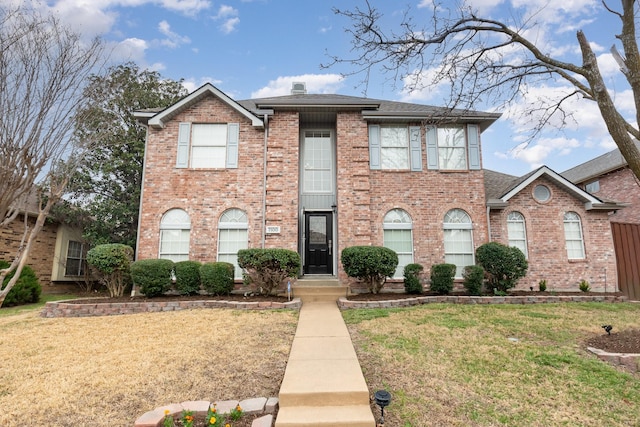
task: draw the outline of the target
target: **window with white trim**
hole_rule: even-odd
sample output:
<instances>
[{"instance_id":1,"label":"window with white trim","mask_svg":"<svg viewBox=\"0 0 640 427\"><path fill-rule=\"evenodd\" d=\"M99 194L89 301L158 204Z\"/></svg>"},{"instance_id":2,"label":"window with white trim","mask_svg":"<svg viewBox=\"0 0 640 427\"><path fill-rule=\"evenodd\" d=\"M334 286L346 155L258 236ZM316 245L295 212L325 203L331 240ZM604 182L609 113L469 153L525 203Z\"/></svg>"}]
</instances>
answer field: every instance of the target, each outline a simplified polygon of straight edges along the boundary
<instances>
[{"instance_id":1,"label":"window with white trim","mask_svg":"<svg viewBox=\"0 0 640 427\"><path fill-rule=\"evenodd\" d=\"M427 163L428 169L437 170L481 170L480 143L480 129L478 125L474 124L467 124L468 125L430 126L427 127L426 139L427 153Z\"/></svg>"},{"instance_id":2,"label":"window with white trim","mask_svg":"<svg viewBox=\"0 0 640 427\"><path fill-rule=\"evenodd\" d=\"M600 185L599 180L595 180L587 184L586 183L585 190L590 193L595 193L599 191L600 189Z\"/></svg>"},{"instance_id":3,"label":"window with white trim","mask_svg":"<svg viewBox=\"0 0 640 427\"><path fill-rule=\"evenodd\" d=\"M242 278L242 269L238 266L237 255L239 250L248 248L248 221L247 214L242 210L235 208L227 210L221 215L218 226L219 237L218 242L218 252L217 257L218 261L230 263L234 265L234 277L238 279Z\"/></svg>"},{"instance_id":4,"label":"window with white trim","mask_svg":"<svg viewBox=\"0 0 640 427\"><path fill-rule=\"evenodd\" d=\"M402 278L404 275L404 267L413 262L412 220L408 213L401 209L393 209L386 214L383 221L384 246L397 252L399 262L393 278Z\"/></svg>"},{"instance_id":5,"label":"window with white trim","mask_svg":"<svg viewBox=\"0 0 640 427\"><path fill-rule=\"evenodd\" d=\"M574 212L568 212L564 214L564 225L565 239L568 259L585 259L585 252L581 221L579 215Z\"/></svg>"},{"instance_id":6,"label":"window with white trim","mask_svg":"<svg viewBox=\"0 0 640 427\"><path fill-rule=\"evenodd\" d=\"M65 266L65 276L84 276L86 267L86 256L87 248L84 243L76 241L68 241L68 245Z\"/></svg>"},{"instance_id":7,"label":"window with white trim","mask_svg":"<svg viewBox=\"0 0 640 427\"><path fill-rule=\"evenodd\" d=\"M369 137L370 169L397 170L408 170L417 171L422 170L422 161L421 130L419 126L395 125L383 125L373 124L369 126Z\"/></svg>"},{"instance_id":8,"label":"window with white trim","mask_svg":"<svg viewBox=\"0 0 640 427\"><path fill-rule=\"evenodd\" d=\"M167 211L163 216L160 225L160 241L159 258L164 259L169 259L175 262L189 260L190 231L191 225L189 216L187 212L178 208Z\"/></svg>"},{"instance_id":9,"label":"window with white trim","mask_svg":"<svg viewBox=\"0 0 640 427\"><path fill-rule=\"evenodd\" d=\"M235 123L222 124L218 123L180 123L179 126L176 167L181 168L207 169L218 168L238 168L238 163L239 124Z\"/></svg>"},{"instance_id":10,"label":"window with white trim","mask_svg":"<svg viewBox=\"0 0 640 427\"><path fill-rule=\"evenodd\" d=\"M306 131L304 135L303 160L304 161L303 180L303 191L306 193L331 193L333 190L333 178L331 136L330 131Z\"/></svg>"},{"instance_id":11,"label":"window with white trim","mask_svg":"<svg viewBox=\"0 0 640 427\"><path fill-rule=\"evenodd\" d=\"M452 209L445 214L443 225L444 231L444 242L445 262L456 265L456 270L455 277L461 279L464 267L475 264L474 255L472 224L470 216L463 209Z\"/></svg>"},{"instance_id":12,"label":"window with white trim","mask_svg":"<svg viewBox=\"0 0 640 427\"><path fill-rule=\"evenodd\" d=\"M516 247L522 251L526 258L528 258L526 230L526 226L524 216L520 212L515 211L508 213L507 220L507 229L509 246Z\"/></svg>"}]
</instances>

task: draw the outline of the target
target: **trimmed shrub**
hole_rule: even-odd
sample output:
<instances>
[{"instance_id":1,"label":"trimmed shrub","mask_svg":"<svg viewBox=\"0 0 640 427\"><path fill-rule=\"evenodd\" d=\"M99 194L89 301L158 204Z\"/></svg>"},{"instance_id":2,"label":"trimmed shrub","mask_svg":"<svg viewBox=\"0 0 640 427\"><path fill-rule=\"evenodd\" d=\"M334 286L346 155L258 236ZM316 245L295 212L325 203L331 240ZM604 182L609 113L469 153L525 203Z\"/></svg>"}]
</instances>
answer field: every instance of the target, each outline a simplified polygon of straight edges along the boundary
<instances>
[{"instance_id":1,"label":"trimmed shrub","mask_svg":"<svg viewBox=\"0 0 640 427\"><path fill-rule=\"evenodd\" d=\"M421 294L423 291L423 286L420 279L421 274L424 269L422 265L416 263L412 263L404 266L404 282L405 292L409 294Z\"/></svg>"},{"instance_id":2,"label":"trimmed shrub","mask_svg":"<svg viewBox=\"0 0 640 427\"><path fill-rule=\"evenodd\" d=\"M482 266L476 265L472 265L464 267L463 272L463 285L469 294L477 296L481 295L484 279L484 270Z\"/></svg>"},{"instance_id":3,"label":"trimmed shrub","mask_svg":"<svg viewBox=\"0 0 640 427\"><path fill-rule=\"evenodd\" d=\"M130 282L130 272L131 262L133 258L133 249L129 246L122 244L104 244L96 246L87 252L86 260L88 264L94 271L100 280L107 288L111 297L119 297L123 295L125 289Z\"/></svg>"},{"instance_id":4,"label":"trimmed shrub","mask_svg":"<svg viewBox=\"0 0 640 427\"><path fill-rule=\"evenodd\" d=\"M131 266L131 275L134 285L139 286L142 293L146 296L150 298L162 295L170 289L171 285L171 274L174 267L174 262L167 259L147 259L134 262Z\"/></svg>"},{"instance_id":5,"label":"trimmed shrub","mask_svg":"<svg viewBox=\"0 0 640 427\"><path fill-rule=\"evenodd\" d=\"M591 290L589 282L583 279L582 279L579 284L579 290L583 292L588 292Z\"/></svg>"},{"instance_id":6,"label":"trimmed shrub","mask_svg":"<svg viewBox=\"0 0 640 427\"><path fill-rule=\"evenodd\" d=\"M343 249L341 256L341 261L346 274L350 277L356 278L367 283L370 293L379 293L386 281L386 277L392 277L398 265L398 257L395 251L385 247L375 246L354 246Z\"/></svg>"},{"instance_id":7,"label":"trimmed shrub","mask_svg":"<svg viewBox=\"0 0 640 427\"><path fill-rule=\"evenodd\" d=\"M528 263L522 251L515 247L510 247L497 242L491 242L481 245L476 251L476 259L479 265L483 267L488 274L489 284L494 291L505 292L516 286L517 282L520 278L525 276L528 268Z\"/></svg>"},{"instance_id":8,"label":"trimmed shrub","mask_svg":"<svg viewBox=\"0 0 640 427\"><path fill-rule=\"evenodd\" d=\"M210 262L202 265L199 271L203 287L209 293L215 295L227 295L234 289L234 272L235 268L233 264L225 262Z\"/></svg>"},{"instance_id":9,"label":"trimmed shrub","mask_svg":"<svg viewBox=\"0 0 640 427\"><path fill-rule=\"evenodd\" d=\"M176 279L175 288L180 295L193 295L199 292L201 283L200 274L201 262L186 260L177 262L174 265L174 270Z\"/></svg>"},{"instance_id":10,"label":"trimmed shrub","mask_svg":"<svg viewBox=\"0 0 640 427\"><path fill-rule=\"evenodd\" d=\"M287 249L267 249L256 248L252 249L245 249L238 251L238 265L244 269L245 284L250 285L261 294L268 295L273 293L277 293L278 289L285 283L287 279L297 277L300 271L301 261L298 253Z\"/></svg>"},{"instance_id":11,"label":"trimmed shrub","mask_svg":"<svg viewBox=\"0 0 640 427\"><path fill-rule=\"evenodd\" d=\"M31 267L25 265L23 268L18 280L7 294L2 305L5 306L13 306L34 303L39 301L41 293L41 286L35 273ZM15 272L10 272L5 278L0 289L4 289L13 277ZM0 260L0 269L4 269L10 266L8 262Z\"/></svg>"},{"instance_id":12,"label":"trimmed shrub","mask_svg":"<svg viewBox=\"0 0 640 427\"><path fill-rule=\"evenodd\" d=\"M538 282L539 291L542 292L546 291L547 287L547 280L545 279L543 279Z\"/></svg>"},{"instance_id":13,"label":"trimmed shrub","mask_svg":"<svg viewBox=\"0 0 640 427\"><path fill-rule=\"evenodd\" d=\"M456 271L456 266L453 264L444 263L432 265L430 279L431 279L430 290L442 295L445 295L449 293L453 290L454 282L454 278Z\"/></svg>"}]
</instances>

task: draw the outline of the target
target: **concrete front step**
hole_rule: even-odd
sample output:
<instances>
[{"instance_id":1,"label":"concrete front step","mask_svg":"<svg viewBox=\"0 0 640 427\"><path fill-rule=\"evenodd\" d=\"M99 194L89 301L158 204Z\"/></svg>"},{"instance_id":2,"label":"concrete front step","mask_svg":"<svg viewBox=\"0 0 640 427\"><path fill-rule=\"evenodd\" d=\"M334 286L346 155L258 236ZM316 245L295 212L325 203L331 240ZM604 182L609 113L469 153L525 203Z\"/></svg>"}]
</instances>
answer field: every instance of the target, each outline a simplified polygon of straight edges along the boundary
<instances>
[{"instance_id":1,"label":"concrete front step","mask_svg":"<svg viewBox=\"0 0 640 427\"><path fill-rule=\"evenodd\" d=\"M348 286L330 286L322 285L318 286L312 285L304 285L302 286L298 285L293 286L293 297L301 299L303 303L308 302L337 301L338 298L347 296L348 292Z\"/></svg>"},{"instance_id":2,"label":"concrete front step","mask_svg":"<svg viewBox=\"0 0 640 427\"><path fill-rule=\"evenodd\" d=\"M375 427L375 420L369 405L354 405L352 406L303 406L280 408L276 420L275 427L319 427L324 426L357 427Z\"/></svg>"}]
</instances>

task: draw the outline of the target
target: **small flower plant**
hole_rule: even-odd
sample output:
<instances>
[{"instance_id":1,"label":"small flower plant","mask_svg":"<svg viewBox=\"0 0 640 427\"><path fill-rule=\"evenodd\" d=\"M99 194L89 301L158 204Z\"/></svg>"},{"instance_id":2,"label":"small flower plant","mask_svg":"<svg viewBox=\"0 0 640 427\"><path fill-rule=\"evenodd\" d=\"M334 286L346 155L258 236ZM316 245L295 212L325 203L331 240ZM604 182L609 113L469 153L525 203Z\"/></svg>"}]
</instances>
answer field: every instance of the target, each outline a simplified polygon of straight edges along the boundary
<instances>
[{"instance_id":1,"label":"small flower plant","mask_svg":"<svg viewBox=\"0 0 640 427\"><path fill-rule=\"evenodd\" d=\"M227 416L220 415L218 412L215 403L209 407L205 420L205 426L210 427L233 427L228 421L237 421L244 415L241 407L238 403L234 409L233 408ZM184 410L181 416L179 425L186 427L196 427L193 411ZM165 417L163 423L163 427L175 427L174 419L169 410L168 409L164 411Z\"/></svg>"},{"instance_id":2,"label":"small flower plant","mask_svg":"<svg viewBox=\"0 0 640 427\"><path fill-rule=\"evenodd\" d=\"M231 427L231 424L227 422L228 420L217 412L216 406L214 403L209 409L207 415L205 419L205 425L209 427L215 426L218 427ZM228 417L232 421L236 421L240 419L243 414L242 409L239 404L233 409L232 409Z\"/></svg>"}]
</instances>

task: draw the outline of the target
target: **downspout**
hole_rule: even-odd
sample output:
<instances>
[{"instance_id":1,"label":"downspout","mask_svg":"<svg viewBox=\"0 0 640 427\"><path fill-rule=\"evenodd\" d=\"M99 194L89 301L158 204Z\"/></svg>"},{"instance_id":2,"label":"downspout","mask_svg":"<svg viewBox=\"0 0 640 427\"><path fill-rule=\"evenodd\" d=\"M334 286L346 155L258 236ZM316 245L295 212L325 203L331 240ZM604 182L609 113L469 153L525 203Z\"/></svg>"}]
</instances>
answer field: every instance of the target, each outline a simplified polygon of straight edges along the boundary
<instances>
[{"instance_id":1,"label":"downspout","mask_svg":"<svg viewBox=\"0 0 640 427\"><path fill-rule=\"evenodd\" d=\"M265 112L264 117L264 124L265 132L264 141L263 164L263 193L262 214L261 247L263 249L265 248L266 234L266 208L267 200L266 202L267 192L267 155L268 135L269 131L268 124L268 114L269 113Z\"/></svg>"},{"instance_id":2,"label":"downspout","mask_svg":"<svg viewBox=\"0 0 640 427\"><path fill-rule=\"evenodd\" d=\"M488 243L492 241L491 234L490 212L490 206L487 206L486 210L487 220L488 239Z\"/></svg>"}]
</instances>

